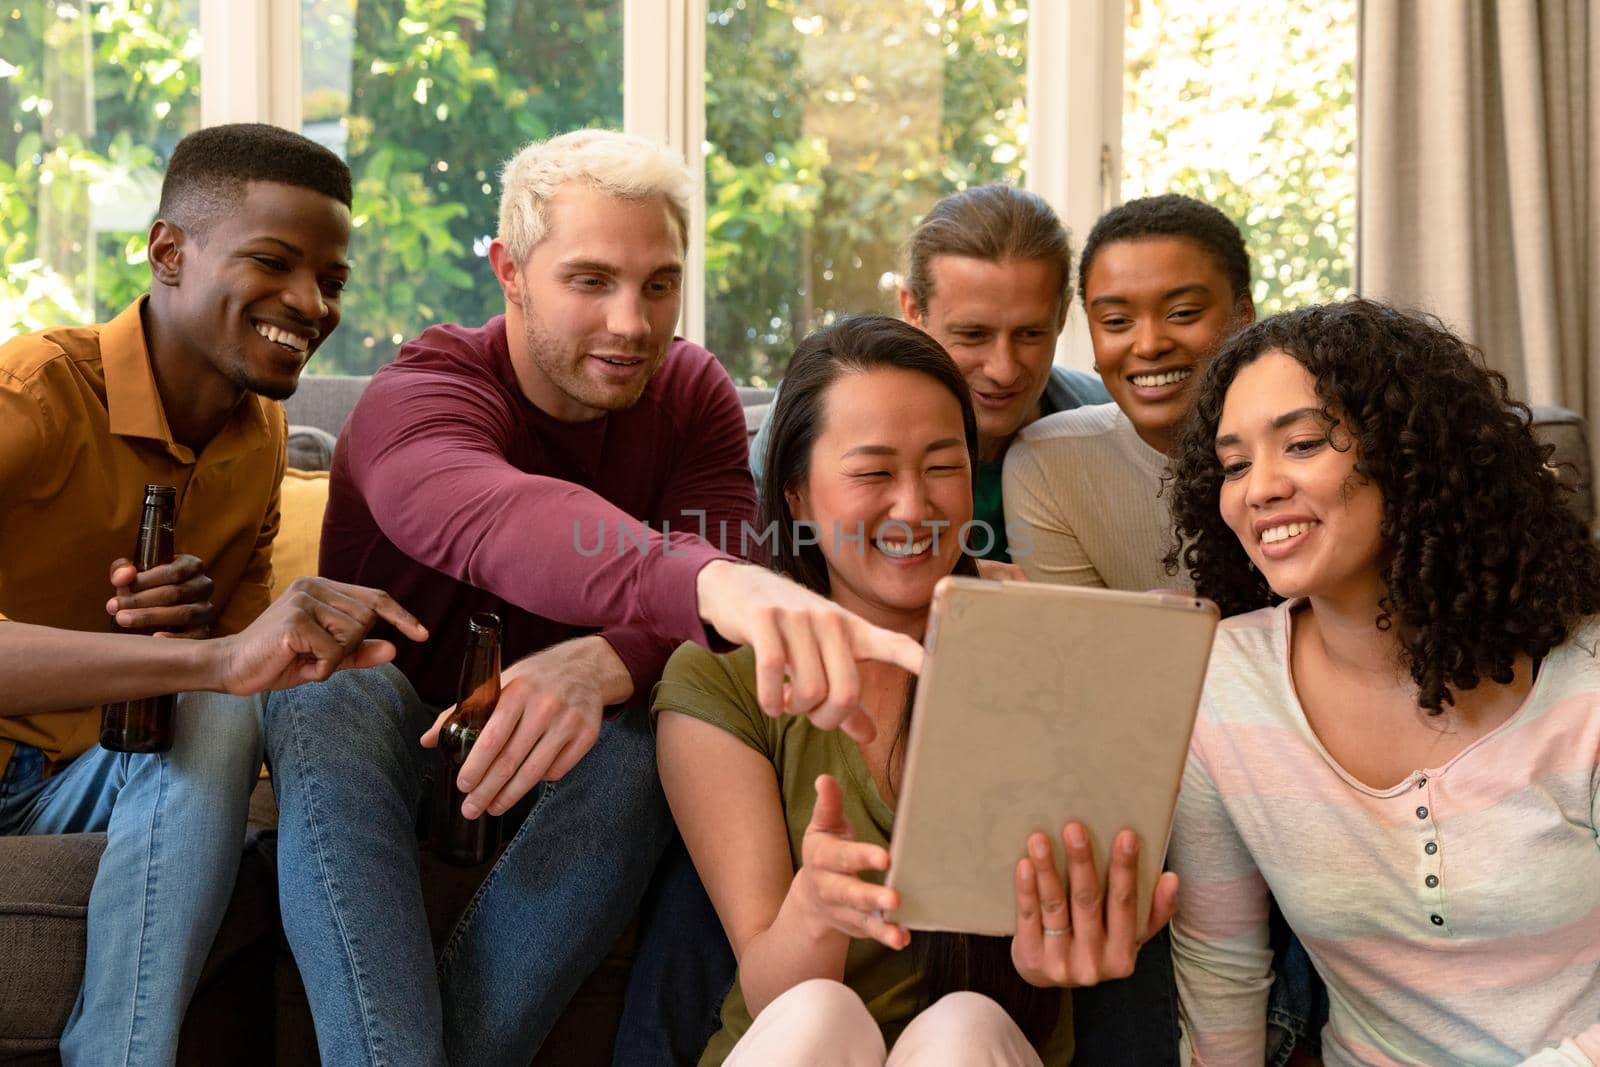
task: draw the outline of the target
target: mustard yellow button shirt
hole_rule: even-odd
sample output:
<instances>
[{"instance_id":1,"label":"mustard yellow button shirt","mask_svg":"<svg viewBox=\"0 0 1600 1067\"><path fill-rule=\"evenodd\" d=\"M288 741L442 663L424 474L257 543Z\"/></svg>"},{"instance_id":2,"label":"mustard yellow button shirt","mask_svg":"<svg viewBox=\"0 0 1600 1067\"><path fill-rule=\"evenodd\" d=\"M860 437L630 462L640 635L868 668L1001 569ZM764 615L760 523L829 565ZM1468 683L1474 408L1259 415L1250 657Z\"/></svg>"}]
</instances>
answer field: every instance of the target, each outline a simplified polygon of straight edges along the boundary
<instances>
[{"instance_id":1,"label":"mustard yellow button shirt","mask_svg":"<svg viewBox=\"0 0 1600 1067\"><path fill-rule=\"evenodd\" d=\"M82 631L110 631L114 626L105 606L113 592L108 579L111 562L134 554L146 483L173 485L177 490L175 551L199 557L214 585L215 635L238 632L269 604L271 543L279 525L279 488L285 469L286 420L278 403L247 394L224 427L198 454L174 441L155 383L141 317L145 296L106 324L45 330L0 344L0 626L7 620ZM98 742L98 707L0 718L0 773L18 743L37 746L54 765L80 754Z\"/></svg>"}]
</instances>

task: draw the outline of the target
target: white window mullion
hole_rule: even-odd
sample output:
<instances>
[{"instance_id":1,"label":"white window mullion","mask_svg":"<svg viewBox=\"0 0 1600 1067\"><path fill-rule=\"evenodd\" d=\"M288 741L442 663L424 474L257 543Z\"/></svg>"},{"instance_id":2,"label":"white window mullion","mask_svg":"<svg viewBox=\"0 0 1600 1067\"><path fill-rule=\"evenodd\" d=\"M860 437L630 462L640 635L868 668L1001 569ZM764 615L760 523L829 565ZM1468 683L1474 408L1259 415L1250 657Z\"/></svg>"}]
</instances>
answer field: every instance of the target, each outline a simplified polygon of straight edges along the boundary
<instances>
[{"instance_id":1,"label":"white window mullion","mask_svg":"<svg viewBox=\"0 0 1600 1067\"><path fill-rule=\"evenodd\" d=\"M691 171L703 182L705 0L625 0L623 25L624 47L624 130L666 143L682 155ZM705 332L704 226L705 218L704 195L696 195L691 203L680 330L691 342L704 343Z\"/></svg>"},{"instance_id":2,"label":"white window mullion","mask_svg":"<svg viewBox=\"0 0 1600 1067\"><path fill-rule=\"evenodd\" d=\"M201 120L203 127L233 122L264 122L299 131L301 124L300 0L200 0L201 53Z\"/></svg>"},{"instance_id":3,"label":"white window mullion","mask_svg":"<svg viewBox=\"0 0 1600 1067\"><path fill-rule=\"evenodd\" d=\"M302 130L304 115L302 95L303 85L301 23L302 0L270 0L269 31L267 41L268 101L264 121L297 132Z\"/></svg>"},{"instance_id":4,"label":"white window mullion","mask_svg":"<svg viewBox=\"0 0 1600 1067\"><path fill-rule=\"evenodd\" d=\"M1028 52L1028 187L1052 204L1072 232L1074 248L1079 250L1094 222L1105 209L1120 201L1125 0L1076 0L1067 4L1036 0L1030 5ZM1075 308L1059 345L1056 361L1087 370L1093 359L1083 314Z\"/></svg>"}]
</instances>

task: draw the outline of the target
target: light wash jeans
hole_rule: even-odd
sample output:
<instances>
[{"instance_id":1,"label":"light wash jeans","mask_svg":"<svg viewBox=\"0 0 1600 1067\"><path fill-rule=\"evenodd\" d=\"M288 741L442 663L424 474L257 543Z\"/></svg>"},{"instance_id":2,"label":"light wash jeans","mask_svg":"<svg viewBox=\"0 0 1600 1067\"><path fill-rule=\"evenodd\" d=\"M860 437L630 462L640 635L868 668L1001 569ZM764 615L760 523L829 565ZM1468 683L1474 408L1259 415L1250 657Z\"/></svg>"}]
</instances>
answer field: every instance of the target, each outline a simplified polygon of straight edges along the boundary
<instances>
[{"instance_id":1,"label":"light wash jeans","mask_svg":"<svg viewBox=\"0 0 1600 1067\"><path fill-rule=\"evenodd\" d=\"M66 1067L173 1063L183 1018L233 890L245 841L249 799L262 761L261 699L183 693L177 703L175 747L165 754L119 754L95 747L46 779L42 753L20 745L0 778L0 835L32 835L106 832L107 840L89 898L84 982L61 1039L60 1052Z\"/></svg>"},{"instance_id":2,"label":"light wash jeans","mask_svg":"<svg viewBox=\"0 0 1600 1067\"><path fill-rule=\"evenodd\" d=\"M266 711L269 758L278 795L280 900L285 930L305 983L325 1066L528 1063L582 981L596 968L636 912L671 832L670 817L656 776L653 735L636 711L604 724L595 747L562 779L539 787L521 824L450 935L435 966L420 889L416 818L433 754L417 742L435 716L394 667L338 674L328 682L273 695Z\"/></svg>"}]
</instances>

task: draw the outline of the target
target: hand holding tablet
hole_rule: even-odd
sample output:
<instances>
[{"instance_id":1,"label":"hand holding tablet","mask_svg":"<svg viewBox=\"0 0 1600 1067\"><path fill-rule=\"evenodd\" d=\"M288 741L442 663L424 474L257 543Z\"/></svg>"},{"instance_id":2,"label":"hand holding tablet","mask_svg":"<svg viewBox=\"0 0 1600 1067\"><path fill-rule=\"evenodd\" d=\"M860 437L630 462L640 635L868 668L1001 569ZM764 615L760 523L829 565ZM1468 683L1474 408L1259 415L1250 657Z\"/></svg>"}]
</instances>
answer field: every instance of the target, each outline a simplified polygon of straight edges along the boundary
<instances>
[{"instance_id":1,"label":"hand holding tablet","mask_svg":"<svg viewBox=\"0 0 1600 1067\"><path fill-rule=\"evenodd\" d=\"M1018 862L1016 873L1016 931L1012 943L1012 961L1022 978L1037 987L1080 987L1129 976L1133 972L1140 945L1168 922L1175 911L1178 882L1176 874L1163 873L1156 885L1144 937L1138 936L1139 922L1136 916L1139 842L1135 832L1125 830L1114 839L1108 883L1103 894L1085 827L1073 822L1061 832L1067 855L1068 881L1064 885L1055 868L1050 840L1042 833L1029 834L1026 856Z\"/></svg>"},{"instance_id":2,"label":"hand holding tablet","mask_svg":"<svg viewBox=\"0 0 1600 1067\"><path fill-rule=\"evenodd\" d=\"M1132 970L1127 955L1171 916L1176 880L1159 875L1217 618L1215 606L1193 597L948 578L937 589L927 637L928 656L916 696L893 835L888 886L900 895L891 921L906 928L1017 936L1013 954L1024 977L1050 985L1079 984ZM1130 853L1111 847L1134 831L1142 845Z\"/></svg>"}]
</instances>

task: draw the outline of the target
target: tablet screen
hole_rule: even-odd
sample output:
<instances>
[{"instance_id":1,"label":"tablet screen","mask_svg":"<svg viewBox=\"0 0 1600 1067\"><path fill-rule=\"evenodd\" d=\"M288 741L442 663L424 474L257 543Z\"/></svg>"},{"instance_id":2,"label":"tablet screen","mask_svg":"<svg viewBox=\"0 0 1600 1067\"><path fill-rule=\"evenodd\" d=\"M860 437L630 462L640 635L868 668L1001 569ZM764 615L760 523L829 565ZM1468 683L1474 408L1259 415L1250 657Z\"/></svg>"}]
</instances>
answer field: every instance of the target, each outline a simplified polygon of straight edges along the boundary
<instances>
[{"instance_id":1,"label":"tablet screen","mask_svg":"<svg viewBox=\"0 0 1600 1067\"><path fill-rule=\"evenodd\" d=\"M946 578L936 591L927 639L928 657L917 689L891 848L889 885L899 891L902 905L894 920L910 928L1002 935L1015 932L1014 872L1029 833L1040 830L1053 840L1058 870L1064 870L1061 828L1073 819L1088 826L1100 877L1105 879L1109 844L1120 830L1131 827L1141 835L1138 914L1143 923L1162 861L1217 619L1214 605L1191 596Z\"/></svg>"}]
</instances>

